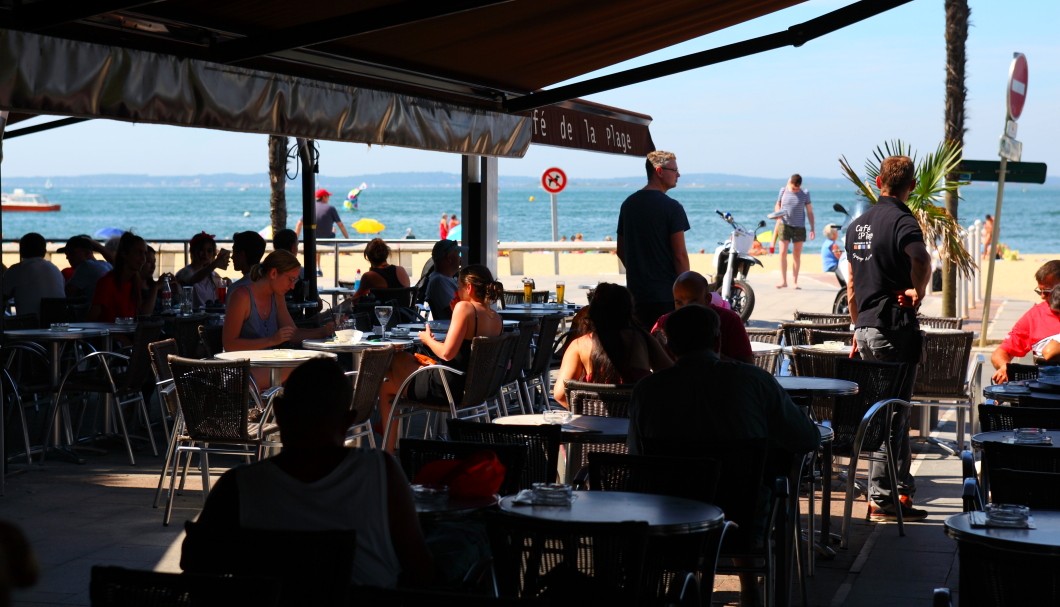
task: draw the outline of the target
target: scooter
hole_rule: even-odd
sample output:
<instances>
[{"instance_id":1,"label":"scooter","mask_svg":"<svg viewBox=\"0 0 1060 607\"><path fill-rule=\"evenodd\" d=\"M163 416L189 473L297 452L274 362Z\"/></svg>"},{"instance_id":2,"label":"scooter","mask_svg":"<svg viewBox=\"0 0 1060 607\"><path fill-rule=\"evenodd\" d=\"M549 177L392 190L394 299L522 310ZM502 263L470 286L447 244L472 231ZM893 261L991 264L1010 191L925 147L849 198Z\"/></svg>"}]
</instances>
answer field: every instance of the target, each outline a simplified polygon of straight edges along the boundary
<instances>
[{"instance_id":1,"label":"scooter","mask_svg":"<svg viewBox=\"0 0 1060 607\"><path fill-rule=\"evenodd\" d=\"M840 284L840 288L833 302L833 314L849 314L849 306L847 296L847 286L849 278L849 267L846 250L844 245L835 273ZM833 210L844 215L844 219L839 229L845 234L847 228L852 221L866 211L870 207L867 200L857 200L853 209L853 213L848 212L842 204L834 203Z\"/></svg>"},{"instance_id":2,"label":"scooter","mask_svg":"<svg viewBox=\"0 0 1060 607\"><path fill-rule=\"evenodd\" d=\"M738 314L744 323L749 320L755 304L755 294L746 280L747 274L752 264L763 265L760 260L748 254L752 244L756 238L758 231L767 225L764 220L760 221L754 231L749 231L735 222L731 214L716 210L717 214L725 221L732 226L733 230L728 240L722 243L715 251L715 268L714 281L711 285L712 291L718 291L721 297L730 304L731 309Z\"/></svg>"}]
</instances>

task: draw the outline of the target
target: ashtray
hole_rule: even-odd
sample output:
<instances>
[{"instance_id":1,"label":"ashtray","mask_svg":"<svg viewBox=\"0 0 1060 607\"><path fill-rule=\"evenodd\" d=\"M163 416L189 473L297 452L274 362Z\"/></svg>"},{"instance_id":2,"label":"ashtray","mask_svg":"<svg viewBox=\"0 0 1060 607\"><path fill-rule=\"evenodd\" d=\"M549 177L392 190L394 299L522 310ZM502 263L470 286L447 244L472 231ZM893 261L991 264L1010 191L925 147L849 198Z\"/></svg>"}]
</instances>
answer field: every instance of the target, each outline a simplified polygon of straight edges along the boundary
<instances>
[{"instance_id":1,"label":"ashtray","mask_svg":"<svg viewBox=\"0 0 1060 607\"><path fill-rule=\"evenodd\" d=\"M1017 527L1026 527L1030 514L1029 508L1025 506L1012 504L989 504L985 507L986 519L989 524L994 526Z\"/></svg>"},{"instance_id":2,"label":"ashtray","mask_svg":"<svg viewBox=\"0 0 1060 607\"><path fill-rule=\"evenodd\" d=\"M70 327L69 328L69 323L62 322L50 323L50 330L58 332L68 331Z\"/></svg>"},{"instance_id":3,"label":"ashtray","mask_svg":"<svg viewBox=\"0 0 1060 607\"><path fill-rule=\"evenodd\" d=\"M560 425L568 423L573 419L573 415L569 410L561 408L556 409L546 409L542 414L543 421L547 424Z\"/></svg>"},{"instance_id":4,"label":"ashtray","mask_svg":"<svg viewBox=\"0 0 1060 607\"><path fill-rule=\"evenodd\" d=\"M533 504L538 505L569 506L573 500L573 491L571 485L559 483L532 483Z\"/></svg>"},{"instance_id":5,"label":"ashtray","mask_svg":"<svg viewBox=\"0 0 1060 607\"><path fill-rule=\"evenodd\" d=\"M412 484L411 488L415 502L422 504L435 504L444 503L448 500L449 492L447 485L436 485Z\"/></svg>"},{"instance_id":6,"label":"ashtray","mask_svg":"<svg viewBox=\"0 0 1060 607\"><path fill-rule=\"evenodd\" d=\"M1014 430L1014 442L1018 444L1038 444L1051 443L1051 438L1043 428L1018 428Z\"/></svg>"},{"instance_id":7,"label":"ashtray","mask_svg":"<svg viewBox=\"0 0 1060 607\"><path fill-rule=\"evenodd\" d=\"M394 328L390 330L391 336L396 337L403 337L401 338L407 337L410 333L408 329L404 328Z\"/></svg>"}]
</instances>

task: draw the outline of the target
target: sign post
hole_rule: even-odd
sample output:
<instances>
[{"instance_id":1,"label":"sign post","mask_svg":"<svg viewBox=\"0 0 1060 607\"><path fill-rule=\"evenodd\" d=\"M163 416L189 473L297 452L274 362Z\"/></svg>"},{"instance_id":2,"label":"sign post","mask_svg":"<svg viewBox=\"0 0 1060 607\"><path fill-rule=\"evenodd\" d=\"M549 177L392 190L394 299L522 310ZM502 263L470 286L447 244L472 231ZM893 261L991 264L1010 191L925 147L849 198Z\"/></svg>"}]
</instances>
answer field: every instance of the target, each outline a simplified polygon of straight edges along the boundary
<instances>
[{"instance_id":1,"label":"sign post","mask_svg":"<svg viewBox=\"0 0 1060 607\"><path fill-rule=\"evenodd\" d=\"M557 195L567 186L567 177L564 171L557 167L550 167L542 174L541 181L543 189L550 194L551 208L551 216L552 238L553 242L559 241L558 222L558 204ZM554 250L554 274L559 275L559 252Z\"/></svg>"},{"instance_id":2,"label":"sign post","mask_svg":"<svg viewBox=\"0 0 1060 607\"><path fill-rule=\"evenodd\" d=\"M1026 99L1028 79L1028 66L1026 56L1017 52L1014 56L1010 68L1006 101L1007 112L1005 130L1000 139L999 153L1000 159L996 202L992 237L987 249L988 265L986 288L984 296L982 323L980 333L979 347L985 347L990 311L990 305L996 253L999 241L1004 187L1008 161L1020 162L1023 145L1015 139L1017 132L1017 122L1022 112Z\"/></svg>"}]
</instances>

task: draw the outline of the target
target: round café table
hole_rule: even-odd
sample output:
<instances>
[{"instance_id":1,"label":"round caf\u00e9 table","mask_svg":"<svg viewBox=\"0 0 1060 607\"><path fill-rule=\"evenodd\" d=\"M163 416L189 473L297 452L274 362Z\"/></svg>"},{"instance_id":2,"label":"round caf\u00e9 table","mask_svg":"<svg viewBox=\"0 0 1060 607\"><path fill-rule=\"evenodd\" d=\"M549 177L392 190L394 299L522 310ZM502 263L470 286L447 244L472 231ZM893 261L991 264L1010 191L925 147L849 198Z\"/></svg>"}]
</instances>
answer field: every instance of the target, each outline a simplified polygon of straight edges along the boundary
<instances>
[{"instance_id":1,"label":"round caf\u00e9 table","mask_svg":"<svg viewBox=\"0 0 1060 607\"><path fill-rule=\"evenodd\" d=\"M1060 557L1060 511L1056 510L1035 509L1030 512L1036 529L1028 529L980 526L973 523L973 516L984 516L980 513L967 512L950 516L945 520L945 531L948 536L960 542L967 542L991 548L1027 554Z\"/></svg>"},{"instance_id":2,"label":"round caf\u00e9 table","mask_svg":"<svg viewBox=\"0 0 1060 607\"><path fill-rule=\"evenodd\" d=\"M1001 402L1007 402L1017 406L1021 405L1021 400L1025 402L1033 400L1039 403L1043 401L1056 401L1051 406L1060 408L1060 389L1056 386L1033 380L1018 380L983 387L983 393L986 398Z\"/></svg>"},{"instance_id":3,"label":"round caf\u00e9 table","mask_svg":"<svg viewBox=\"0 0 1060 607\"><path fill-rule=\"evenodd\" d=\"M384 340L362 340L358 342L339 342L332 338L327 339L307 339L302 342L303 348L319 352L338 353L347 353L352 355L352 369L356 369L359 363L361 352L368 349L391 346L401 350L411 349L415 343L411 340L388 339Z\"/></svg>"},{"instance_id":4,"label":"round caf\u00e9 table","mask_svg":"<svg viewBox=\"0 0 1060 607\"><path fill-rule=\"evenodd\" d=\"M695 500L662 495L613 491L574 491L575 498L570 507L540 506L516 503L518 496L508 496L501 499L499 505L503 512L550 521L591 523L602 522L645 521L649 524L649 533L653 535L680 535L712 529L724 524L724 513L716 506Z\"/></svg>"},{"instance_id":5,"label":"round caf\u00e9 table","mask_svg":"<svg viewBox=\"0 0 1060 607\"><path fill-rule=\"evenodd\" d=\"M581 443L614 443L625 442L628 435L629 419L621 417L609 417L573 414L570 422L561 425L563 441ZM541 414L522 414L497 417L492 423L507 425L546 425L547 423Z\"/></svg>"},{"instance_id":6,"label":"round caf\u00e9 table","mask_svg":"<svg viewBox=\"0 0 1060 607\"><path fill-rule=\"evenodd\" d=\"M756 354L761 353L776 353L781 352L782 346L775 344L755 341L751 340L750 344L752 352Z\"/></svg>"},{"instance_id":7,"label":"round caf\u00e9 table","mask_svg":"<svg viewBox=\"0 0 1060 607\"><path fill-rule=\"evenodd\" d=\"M420 499L414 495L414 504L418 517L422 523L431 523L458 519L478 511L495 506L498 502L497 495L473 498L459 498L448 496L444 498Z\"/></svg>"},{"instance_id":8,"label":"round caf\u00e9 table","mask_svg":"<svg viewBox=\"0 0 1060 607\"><path fill-rule=\"evenodd\" d=\"M280 386L282 370L294 368L306 361L315 358L324 357L337 358L334 353L305 350L283 349L232 351L217 353L214 358L228 361L249 360L251 368L259 368L270 369L270 381L273 386Z\"/></svg>"},{"instance_id":9,"label":"round caf\u00e9 table","mask_svg":"<svg viewBox=\"0 0 1060 607\"><path fill-rule=\"evenodd\" d=\"M840 396L856 395L859 389L858 384L852 381L828 378L801 376L778 376L774 378L791 397Z\"/></svg>"},{"instance_id":10,"label":"round caf\u00e9 table","mask_svg":"<svg viewBox=\"0 0 1060 607\"><path fill-rule=\"evenodd\" d=\"M521 319L537 318L545 316L550 316L554 314L564 314L565 317L573 316L582 306L574 304L538 303L531 304L509 304L503 309L497 311L503 318L510 319Z\"/></svg>"},{"instance_id":11,"label":"round caf\u00e9 table","mask_svg":"<svg viewBox=\"0 0 1060 607\"><path fill-rule=\"evenodd\" d=\"M974 435L971 438L973 448L979 449L984 442L1002 442L1010 444L1015 444L1015 432L1011 430L982 432ZM1041 446L1060 447L1060 430L1047 430L1044 434L1051 439L1051 443L1047 443Z\"/></svg>"}]
</instances>

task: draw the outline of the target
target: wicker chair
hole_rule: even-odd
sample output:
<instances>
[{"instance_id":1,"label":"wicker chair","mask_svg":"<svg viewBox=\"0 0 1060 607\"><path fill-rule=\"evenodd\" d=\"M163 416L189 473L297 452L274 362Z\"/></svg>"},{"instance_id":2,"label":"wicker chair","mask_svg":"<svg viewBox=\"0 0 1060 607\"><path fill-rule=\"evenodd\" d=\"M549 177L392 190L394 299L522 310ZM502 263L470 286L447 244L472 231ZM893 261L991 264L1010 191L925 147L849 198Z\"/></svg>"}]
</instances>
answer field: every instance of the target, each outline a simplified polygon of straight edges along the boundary
<instances>
[{"instance_id":1,"label":"wicker chair","mask_svg":"<svg viewBox=\"0 0 1060 607\"><path fill-rule=\"evenodd\" d=\"M465 458L486 449L493 451L506 469L505 478L499 491L502 496L517 493L520 489L528 451L524 444L492 444L487 447L480 442L449 441L407 438L402 440L398 454L400 462L408 480L412 482L419 470L426 464L433 461Z\"/></svg>"},{"instance_id":2,"label":"wicker chair","mask_svg":"<svg viewBox=\"0 0 1060 607\"><path fill-rule=\"evenodd\" d=\"M508 415L511 411L511 396L514 391L519 413L529 413L528 403L520 386L519 381L523 376L530 363L531 355L531 346L534 336L540 332L540 322L536 319L528 319L519 322L517 337L514 345L510 364L503 378L497 399L497 415Z\"/></svg>"},{"instance_id":3,"label":"wicker chair","mask_svg":"<svg viewBox=\"0 0 1060 607\"><path fill-rule=\"evenodd\" d=\"M210 325L211 326L198 325L197 331L200 347L200 352L204 358L211 358L217 353L223 351L222 334L222 327Z\"/></svg>"},{"instance_id":4,"label":"wicker chair","mask_svg":"<svg viewBox=\"0 0 1060 607\"><path fill-rule=\"evenodd\" d=\"M176 340L178 348L178 355L187 358L204 358L222 350L205 351L199 336L199 328L205 321L205 315L196 315L185 318L178 317L173 319L171 325L166 329L171 333L170 336Z\"/></svg>"},{"instance_id":5,"label":"wicker chair","mask_svg":"<svg viewBox=\"0 0 1060 607\"><path fill-rule=\"evenodd\" d=\"M978 413L982 431L1002 431L1033 427L1054 430L1060 430L1060 408L1051 408L1002 406L989 404L978 404Z\"/></svg>"},{"instance_id":6,"label":"wicker chair","mask_svg":"<svg viewBox=\"0 0 1060 607\"><path fill-rule=\"evenodd\" d=\"M983 474L988 480L987 485L990 485L990 470L994 468L1004 468L1019 470L1056 473L1060 473L1060 449L1049 445L1034 445L1012 444L996 441L986 441L982 443L983 449Z\"/></svg>"},{"instance_id":7,"label":"wicker chair","mask_svg":"<svg viewBox=\"0 0 1060 607\"><path fill-rule=\"evenodd\" d=\"M228 576L186 573L182 574L130 569L120 567L96 565L91 568L90 600L93 607L182 607L188 605L233 605L244 604L259 607L275 606L279 604L281 585L279 580L262 578L257 576Z\"/></svg>"},{"instance_id":8,"label":"wicker chair","mask_svg":"<svg viewBox=\"0 0 1060 607\"><path fill-rule=\"evenodd\" d=\"M1038 380L1040 368L1036 365L1028 365L1016 363L1008 363L1006 368L1009 381L1030 380Z\"/></svg>"},{"instance_id":9,"label":"wicker chair","mask_svg":"<svg viewBox=\"0 0 1060 607\"><path fill-rule=\"evenodd\" d=\"M759 342L779 345L783 336L783 332L779 327L771 329L761 328L745 327L749 340Z\"/></svg>"},{"instance_id":10,"label":"wicker chair","mask_svg":"<svg viewBox=\"0 0 1060 607\"><path fill-rule=\"evenodd\" d=\"M603 384L566 380L565 390L570 410L573 414L628 418L633 388L633 384ZM588 463L588 454L595 452L624 454L629 452L625 442L617 443L572 443L569 447L567 462L567 478L575 480L576 485L584 481Z\"/></svg>"},{"instance_id":11,"label":"wicker chair","mask_svg":"<svg viewBox=\"0 0 1060 607\"><path fill-rule=\"evenodd\" d=\"M994 545L982 544L978 542L958 540L959 570L961 605L1004 607L1015 605L1060 605L1060 557L1042 552L1027 552L999 549Z\"/></svg>"},{"instance_id":12,"label":"wicker chair","mask_svg":"<svg viewBox=\"0 0 1060 607\"><path fill-rule=\"evenodd\" d=\"M553 348L560 325L566 316L562 313L540 317L540 330L535 339L535 346L529 367L519 381L526 397L527 406L533 409L535 404L540 404L541 409L550 408L550 376ZM536 398L540 394L540 400Z\"/></svg>"},{"instance_id":13,"label":"wicker chair","mask_svg":"<svg viewBox=\"0 0 1060 607\"><path fill-rule=\"evenodd\" d=\"M805 346L812 345L810 341L810 330L836 331L839 327L836 323L819 323L813 324L805 322L786 322L781 324L781 328L783 335L785 345L792 346Z\"/></svg>"},{"instance_id":14,"label":"wicker chair","mask_svg":"<svg viewBox=\"0 0 1060 607\"><path fill-rule=\"evenodd\" d=\"M974 395L970 393L968 377L978 377L978 367L969 374L969 365L974 334L970 331L948 330L924 331L923 352L918 368L912 399L913 406L921 408L920 430L922 439L939 446L952 455L956 455L964 447L966 410L971 410ZM930 407L953 406L957 408L957 443L955 448L936 438L928 436Z\"/></svg>"},{"instance_id":15,"label":"wicker chair","mask_svg":"<svg viewBox=\"0 0 1060 607\"><path fill-rule=\"evenodd\" d=\"M250 405L257 396L251 392L250 360L224 361L201 360L170 356L169 361L177 394L184 433L176 437L170 480L170 487L162 524L168 525L172 515L176 477L181 464L181 455L199 453L204 503L210 487L209 454L221 454L260 458L266 447L280 447L281 443L265 439L278 430L272 421L271 400L265 405L257 422L250 422Z\"/></svg>"},{"instance_id":16,"label":"wicker chair","mask_svg":"<svg viewBox=\"0 0 1060 607\"><path fill-rule=\"evenodd\" d=\"M611 523L561 522L500 513L487 512L487 528L490 538L499 593L501 597L548 598L558 604L576 604L584 602L613 605L642 605L647 598L643 582L644 558L648 540L648 524L644 521Z\"/></svg>"},{"instance_id":17,"label":"wicker chair","mask_svg":"<svg viewBox=\"0 0 1060 607\"><path fill-rule=\"evenodd\" d=\"M379 392L393 359L394 349L390 347L372 348L361 351L359 359L351 406L355 414L353 423L347 431L346 442L348 446L360 442L360 438L366 438L370 448L376 448L375 434L371 426L371 416L377 405Z\"/></svg>"},{"instance_id":18,"label":"wicker chair","mask_svg":"<svg viewBox=\"0 0 1060 607\"><path fill-rule=\"evenodd\" d=\"M941 317L917 315L917 319L921 328L946 329L953 330L961 330L963 327L963 319L958 317Z\"/></svg>"},{"instance_id":19,"label":"wicker chair","mask_svg":"<svg viewBox=\"0 0 1060 607\"><path fill-rule=\"evenodd\" d=\"M962 507L964 512L975 511L984 511L985 500L981 486L973 452L968 450L963 450L960 455L962 464L963 490L962 493Z\"/></svg>"},{"instance_id":20,"label":"wicker chair","mask_svg":"<svg viewBox=\"0 0 1060 607\"><path fill-rule=\"evenodd\" d=\"M82 320L89 309L90 303L85 296L62 298L42 298L40 302L40 326L47 327L56 322L77 322Z\"/></svg>"},{"instance_id":21,"label":"wicker chair","mask_svg":"<svg viewBox=\"0 0 1060 607\"><path fill-rule=\"evenodd\" d=\"M524 290L503 290L503 303L504 307L512 305L524 304ZM531 303L548 303L549 290L532 290Z\"/></svg>"},{"instance_id":22,"label":"wicker chair","mask_svg":"<svg viewBox=\"0 0 1060 607\"><path fill-rule=\"evenodd\" d=\"M506 370L510 362L516 336L506 333L495 337L477 337L473 339L467 370L463 372L443 365L428 365L415 370L400 386L385 424L384 445L391 445L390 436L396 422L407 427L402 421L417 415L426 415L428 419L425 427L424 438L429 438L432 430L431 418L433 414L446 414L453 418L459 417L489 419L487 401L496 397ZM437 374L446 393L446 401L429 400L417 401L407 392L413 381L421 374ZM454 375L464 375L464 389L462 393L454 393L450 386L450 378Z\"/></svg>"},{"instance_id":23,"label":"wicker chair","mask_svg":"<svg viewBox=\"0 0 1060 607\"><path fill-rule=\"evenodd\" d=\"M3 391L5 409L1 412L0 426L4 426L11 416L17 416L19 422L27 467L32 464L32 446L26 410L49 410L52 405L51 362L48 356L39 345L31 342L15 342L3 344L4 362L2 373ZM6 407L10 404L10 412Z\"/></svg>"},{"instance_id":24,"label":"wicker chair","mask_svg":"<svg viewBox=\"0 0 1060 607\"><path fill-rule=\"evenodd\" d=\"M827 324L848 326L852 323L850 316L846 314L822 313L803 312L796 310L793 317L795 321L805 321L818 324Z\"/></svg>"},{"instance_id":25,"label":"wicker chair","mask_svg":"<svg viewBox=\"0 0 1060 607\"><path fill-rule=\"evenodd\" d=\"M135 466L135 459L122 406L137 403L136 413L140 416L154 455L158 455L142 390L149 379L150 368L148 344L160 338L163 322L140 321L137 326L133 339L133 347L129 355L103 351L92 352L76 361L63 376L50 415L53 420L65 403L62 395L67 392L79 393L85 395L92 394L104 397L104 406L109 407L117 422L117 427L123 438L130 464Z\"/></svg>"},{"instance_id":26,"label":"wicker chair","mask_svg":"<svg viewBox=\"0 0 1060 607\"><path fill-rule=\"evenodd\" d=\"M831 330L809 329L807 337L811 345L820 345L829 342L841 342L848 346L852 345L854 340L854 335L853 331L841 330Z\"/></svg>"},{"instance_id":27,"label":"wicker chair","mask_svg":"<svg viewBox=\"0 0 1060 607\"><path fill-rule=\"evenodd\" d=\"M448 419L448 433L453 440L493 445L508 445L513 444L525 446L526 452L525 466L518 485L518 489L529 489L533 483L542 482L548 483L556 481L558 472L559 448L562 441L562 428L557 425L521 425L495 424L456 419Z\"/></svg>"},{"instance_id":28,"label":"wicker chair","mask_svg":"<svg viewBox=\"0 0 1060 607\"><path fill-rule=\"evenodd\" d=\"M148 345L148 350L151 356L151 364L156 382L156 390L161 410L163 424L167 437L166 454L157 486L153 506L158 508L164 483L169 470L176 444L176 438L182 431L180 414L172 372L169 365L169 356L177 354L177 345L175 339L170 338L165 340L154 342ZM173 420L172 427L167 426L165 421L168 416Z\"/></svg>"},{"instance_id":29,"label":"wicker chair","mask_svg":"<svg viewBox=\"0 0 1060 607\"><path fill-rule=\"evenodd\" d=\"M896 488L894 460L890 456L894 449L881 450L890 436L890 444L897 440L890 422L898 406L910 406L903 401L891 400L899 391L908 371L907 364L869 361L857 359L841 359L836 361L836 378L856 382L860 388L857 395L836 398L831 418L833 433L832 452L834 456L848 457L847 476L847 490L845 500L841 542L842 547L847 546L850 519L852 512L858 459L885 461L890 475L890 486ZM904 536L904 526L899 518L899 533ZM892 490L892 495L897 503L899 493Z\"/></svg>"}]
</instances>

